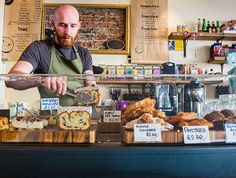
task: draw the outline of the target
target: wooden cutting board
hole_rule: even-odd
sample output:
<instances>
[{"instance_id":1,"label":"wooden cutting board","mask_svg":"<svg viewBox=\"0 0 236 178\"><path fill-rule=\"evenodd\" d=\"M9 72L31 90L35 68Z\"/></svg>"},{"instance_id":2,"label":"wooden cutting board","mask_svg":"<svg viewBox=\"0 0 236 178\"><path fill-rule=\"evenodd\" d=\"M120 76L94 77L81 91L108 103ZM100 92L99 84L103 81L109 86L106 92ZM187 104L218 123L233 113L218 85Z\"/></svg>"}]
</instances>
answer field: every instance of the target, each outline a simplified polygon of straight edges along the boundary
<instances>
[{"instance_id":1,"label":"wooden cutting board","mask_svg":"<svg viewBox=\"0 0 236 178\"><path fill-rule=\"evenodd\" d=\"M175 130L173 131L163 131L162 134L162 142L160 143L172 144L176 143L183 144L184 142L183 132L179 130ZM210 130L210 134L211 142L224 142L225 138L225 133L224 131L220 131ZM127 144L135 144L134 139L134 134L133 130L127 130L123 128L122 127L123 142Z\"/></svg>"},{"instance_id":2,"label":"wooden cutting board","mask_svg":"<svg viewBox=\"0 0 236 178\"><path fill-rule=\"evenodd\" d=\"M50 128L50 127L42 129L35 130L29 130L25 129L17 130L12 129L8 130L4 130L0 131L0 142L12 142L19 143L23 142L34 143L95 143L97 130L97 124L91 124L90 128L87 130L61 130L58 128Z\"/></svg>"}]
</instances>

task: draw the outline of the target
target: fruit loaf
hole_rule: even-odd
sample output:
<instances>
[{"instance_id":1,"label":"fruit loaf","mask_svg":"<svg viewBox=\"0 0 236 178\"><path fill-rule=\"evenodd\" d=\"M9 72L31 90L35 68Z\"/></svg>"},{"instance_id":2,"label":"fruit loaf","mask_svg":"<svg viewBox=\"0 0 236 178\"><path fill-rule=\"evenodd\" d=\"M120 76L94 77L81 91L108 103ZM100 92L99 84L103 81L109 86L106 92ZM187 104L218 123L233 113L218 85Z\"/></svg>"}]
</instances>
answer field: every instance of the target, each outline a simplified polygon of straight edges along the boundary
<instances>
[{"instance_id":1,"label":"fruit loaf","mask_svg":"<svg viewBox=\"0 0 236 178\"><path fill-rule=\"evenodd\" d=\"M90 126L90 120L91 116L89 112L85 111L73 111L70 113L69 113L65 111L65 112L60 113L58 119L58 123L60 128L64 130L85 130L89 128Z\"/></svg>"}]
</instances>

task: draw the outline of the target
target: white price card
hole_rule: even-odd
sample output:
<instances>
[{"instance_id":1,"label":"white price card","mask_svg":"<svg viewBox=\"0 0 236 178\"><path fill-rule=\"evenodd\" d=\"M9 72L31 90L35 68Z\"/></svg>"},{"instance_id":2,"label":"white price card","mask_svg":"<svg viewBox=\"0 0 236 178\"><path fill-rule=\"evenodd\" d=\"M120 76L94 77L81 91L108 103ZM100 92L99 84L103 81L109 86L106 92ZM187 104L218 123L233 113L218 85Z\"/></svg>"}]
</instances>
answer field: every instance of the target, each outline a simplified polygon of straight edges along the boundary
<instances>
[{"instance_id":1,"label":"white price card","mask_svg":"<svg viewBox=\"0 0 236 178\"><path fill-rule=\"evenodd\" d=\"M134 127L134 142L145 142L145 143L149 142L151 143L160 142L162 141L161 126L160 124L135 124Z\"/></svg>"},{"instance_id":2,"label":"white price card","mask_svg":"<svg viewBox=\"0 0 236 178\"><path fill-rule=\"evenodd\" d=\"M104 111L104 116L103 121L106 122L121 122L121 111Z\"/></svg>"},{"instance_id":3,"label":"white price card","mask_svg":"<svg viewBox=\"0 0 236 178\"><path fill-rule=\"evenodd\" d=\"M229 143L235 143L236 141L236 124L225 124L225 127L226 141L224 142Z\"/></svg>"},{"instance_id":4,"label":"white price card","mask_svg":"<svg viewBox=\"0 0 236 178\"><path fill-rule=\"evenodd\" d=\"M58 108L59 104L59 98L42 98L41 101L41 110L56 110Z\"/></svg>"},{"instance_id":5,"label":"white price card","mask_svg":"<svg viewBox=\"0 0 236 178\"><path fill-rule=\"evenodd\" d=\"M209 130L208 126L185 126L183 127L184 143L187 144L196 144L205 143L209 143L211 142L210 137Z\"/></svg>"}]
</instances>

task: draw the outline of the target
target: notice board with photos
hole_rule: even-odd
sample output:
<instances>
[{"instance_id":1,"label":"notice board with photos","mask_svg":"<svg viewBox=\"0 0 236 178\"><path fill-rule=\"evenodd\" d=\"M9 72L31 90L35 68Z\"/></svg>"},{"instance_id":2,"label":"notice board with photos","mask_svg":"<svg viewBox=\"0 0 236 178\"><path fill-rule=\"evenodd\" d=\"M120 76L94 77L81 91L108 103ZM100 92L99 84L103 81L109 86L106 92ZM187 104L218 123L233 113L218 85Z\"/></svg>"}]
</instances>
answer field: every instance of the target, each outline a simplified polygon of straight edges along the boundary
<instances>
[{"instance_id":1,"label":"notice board with photos","mask_svg":"<svg viewBox=\"0 0 236 178\"><path fill-rule=\"evenodd\" d=\"M41 23L42 0L12 0L8 1L5 1L4 16L3 40L2 47L3 60L12 61L16 61L19 59L21 54L24 50L32 41L41 39L40 38L41 29L40 31Z\"/></svg>"},{"instance_id":2,"label":"notice board with photos","mask_svg":"<svg viewBox=\"0 0 236 178\"><path fill-rule=\"evenodd\" d=\"M96 54L130 54L130 39L129 35L130 29L130 5L114 4L71 4L77 8L80 14L81 27L78 34L77 43L82 46L88 49L91 53ZM53 37L54 33L53 28L50 24L54 12L58 5L59 4L43 4L42 24L41 37L43 39Z\"/></svg>"},{"instance_id":3,"label":"notice board with photos","mask_svg":"<svg viewBox=\"0 0 236 178\"><path fill-rule=\"evenodd\" d=\"M131 0L131 58L131 62L139 64L158 64L163 63L168 61L168 4L167 0Z\"/></svg>"}]
</instances>

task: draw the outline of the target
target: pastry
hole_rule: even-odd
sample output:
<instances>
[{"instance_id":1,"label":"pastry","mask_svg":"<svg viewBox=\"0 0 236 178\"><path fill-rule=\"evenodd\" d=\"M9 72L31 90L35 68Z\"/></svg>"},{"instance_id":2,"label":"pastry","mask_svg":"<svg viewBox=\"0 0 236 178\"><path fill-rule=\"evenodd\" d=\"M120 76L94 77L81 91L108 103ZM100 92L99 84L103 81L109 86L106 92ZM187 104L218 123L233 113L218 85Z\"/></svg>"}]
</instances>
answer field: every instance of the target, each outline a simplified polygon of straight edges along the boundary
<instances>
[{"instance_id":1,"label":"pastry","mask_svg":"<svg viewBox=\"0 0 236 178\"><path fill-rule=\"evenodd\" d=\"M42 119L36 116L23 116L21 117L17 117L13 118L11 122L13 127L17 128L28 129L26 128L33 129L41 129L43 128L45 123L44 119Z\"/></svg>"},{"instance_id":2,"label":"pastry","mask_svg":"<svg viewBox=\"0 0 236 178\"><path fill-rule=\"evenodd\" d=\"M122 109L122 122L124 125L129 122L140 117L141 116L145 113L148 113L152 115L159 116L159 115L163 116L166 115L162 112L160 112L156 111L155 107L155 103L156 103L154 99L148 98L146 98L142 100L128 105L123 111Z\"/></svg>"},{"instance_id":3,"label":"pastry","mask_svg":"<svg viewBox=\"0 0 236 178\"><path fill-rule=\"evenodd\" d=\"M6 117L0 117L0 130L4 130L9 128L8 122L8 118Z\"/></svg>"},{"instance_id":4,"label":"pastry","mask_svg":"<svg viewBox=\"0 0 236 178\"><path fill-rule=\"evenodd\" d=\"M64 130L71 130L69 129L76 130L85 130L89 128L90 126L90 120L91 116L89 112L85 111L72 111L71 113L65 112L60 113L58 119L59 127Z\"/></svg>"},{"instance_id":5,"label":"pastry","mask_svg":"<svg viewBox=\"0 0 236 178\"><path fill-rule=\"evenodd\" d=\"M222 110L221 112L225 117L234 116L235 116L235 112L231 110L227 109Z\"/></svg>"},{"instance_id":6,"label":"pastry","mask_svg":"<svg viewBox=\"0 0 236 178\"><path fill-rule=\"evenodd\" d=\"M133 129L134 125L137 124L159 124L161 125L161 129L164 130L170 130L174 128L173 126L166 122L162 119L157 117L153 117L152 115L148 113L145 113L137 119L135 119L125 124L124 128L129 129Z\"/></svg>"},{"instance_id":7,"label":"pastry","mask_svg":"<svg viewBox=\"0 0 236 178\"><path fill-rule=\"evenodd\" d=\"M196 119L195 119L187 121L181 121L178 125L178 127L182 128L184 126L209 126L207 127L211 128L213 127L213 123L207 121L207 120L200 118Z\"/></svg>"},{"instance_id":8,"label":"pastry","mask_svg":"<svg viewBox=\"0 0 236 178\"><path fill-rule=\"evenodd\" d=\"M224 130L224 124L229 123L234 123L235 125L236 121L236 116L230 116L228 117L227 117L223 119L214 121L213 124L214 124L214 128L217 130Z\"/></svg>"},{"instance_id":9,"label":"pastry","mask_svg":"<svg viewBox=\"0 0 236 178\"><path fill-rule=\"evenodd\" d=\"M166 117L166 121L170 123L171 124L178 125L179 122L183 121L187 121L192 120L197 118L197 116L195 112L180 112L182 113L177 114L179 115Z\"/></svg>"},{"instance_id":10,"label":"pastry","mask_svg":"<svg viewBox=\"0 0 236 178\"><path fill-rule=\"evenodd\" d=\"M221 120L225 118L225 117L222 113L217 111L214 111L210 113L205 115L204 118L205 119L210 122L213 122L217 120Z\"/></svg>"}]
</instances>

